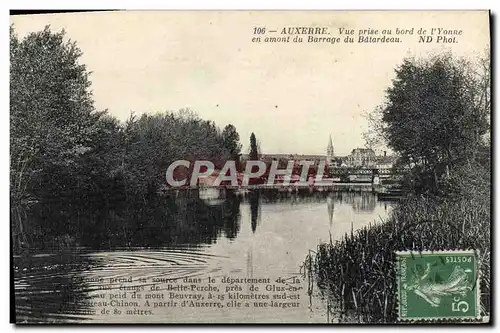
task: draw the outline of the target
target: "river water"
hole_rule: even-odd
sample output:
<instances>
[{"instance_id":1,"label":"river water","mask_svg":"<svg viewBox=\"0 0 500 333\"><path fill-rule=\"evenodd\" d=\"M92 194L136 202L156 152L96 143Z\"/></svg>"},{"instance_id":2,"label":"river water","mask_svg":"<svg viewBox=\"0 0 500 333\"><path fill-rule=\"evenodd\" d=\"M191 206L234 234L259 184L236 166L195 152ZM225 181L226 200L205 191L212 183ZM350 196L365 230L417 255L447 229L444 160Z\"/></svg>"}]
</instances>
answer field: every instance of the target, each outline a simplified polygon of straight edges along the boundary
<instances>
[{"instance_id":1,"label":"river water","mask_svg":"<svg viewBox=\"0 0 500 333\"><path fill-rule=\"evenodd\" d=\"M343 234L381 220L388 216L393 203L378 201L375 194L346 192L305 194L275 193L271 195L264 193L255 193L218 200L202 199L172 199L167 208L154 209L132 221L125 221L110 232L111 220L118 220L116 213L106 215L107 230L82 238L74 248L14 257L14 276L16 319L18 323L44 322L49 323L87 322L92 323L242 323L246 322L273 323L324 323L328 320L325 302L314 286L311 292L308 279L303 277L300 268L310 250L314 250L320 242L339 239ZM272 284L279 278L291 280L295 277L299 306L286 308L242 308L225 306L221 308L161 307L155 308L150 315L124 314L126 308L118 307L122 313L106 315L102 300L109 300L110 295L121 298L123 281L132 277L133 282L127 286L149 289L153 278L200 279L205 282L211 276L215 286L224 292L231 285L222 282L222 277L241 278L269 278ZM149 309L140 300L135 308L139 311ZM249 293L248 285L240 285L242 293ZM128 291L126 301L130 301L132 292ZM227 305L227 294L223 303ZM163 284L162 290L168 295ZM202 292L204 299L208 293Z\"/></svg>"}]
</instances>

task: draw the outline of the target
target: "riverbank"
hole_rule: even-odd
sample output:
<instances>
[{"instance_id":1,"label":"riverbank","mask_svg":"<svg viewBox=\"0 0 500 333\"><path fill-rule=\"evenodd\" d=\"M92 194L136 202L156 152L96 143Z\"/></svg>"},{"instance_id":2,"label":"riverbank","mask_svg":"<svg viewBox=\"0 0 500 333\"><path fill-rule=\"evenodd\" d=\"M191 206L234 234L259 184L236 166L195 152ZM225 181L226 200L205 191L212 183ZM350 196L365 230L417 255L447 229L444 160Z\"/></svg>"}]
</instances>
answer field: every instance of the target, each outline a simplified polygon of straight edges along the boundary
<instances>
[{"instance_id":1,"label":"riverbank","mask_svg":"<svg viewBox=\"0 0 500 333\"><path fill-rule=\"evenodd\" d=\"M401 201L387 220L380 224L372 225L344 235L342 239L318 245L317 250L310 258L309 267L314 276L321 291L329 300L331 312L341 321L370 322L395 322L396 318L395 251L410 250L477 249L479 253L481 276L481 306L483 315L489 315L490 298L490 196L477 195L472 197L461 197L457 199L429 198L411 196Z\"/></svg>"}]
</instances>

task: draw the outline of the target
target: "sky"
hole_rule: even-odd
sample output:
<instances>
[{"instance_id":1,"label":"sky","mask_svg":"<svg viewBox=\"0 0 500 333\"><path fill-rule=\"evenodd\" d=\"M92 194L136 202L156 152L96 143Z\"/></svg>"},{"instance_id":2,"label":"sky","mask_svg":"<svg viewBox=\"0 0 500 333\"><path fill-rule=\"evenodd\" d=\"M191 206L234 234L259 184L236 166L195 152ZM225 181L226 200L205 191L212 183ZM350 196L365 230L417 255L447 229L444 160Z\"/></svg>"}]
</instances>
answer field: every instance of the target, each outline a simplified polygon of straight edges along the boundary
<instances>
[{"instance_id":1,"label":"sky","mask_svg":"<svg viewBox=\"0 0 500 333\"><path fill-rule=\"evenodd\" d=\"M314 11L129 11L125 12L106 12L11 16L11 22L20 38L49 24L53 31L66 30L67 38L76 41L83 53L81 61L89 70L95 104L98 109L108 109L109 113L124 121L132 111L136 114L172 111L189 107L204 119L213 120L220 128L230 123L237 127L244 153L248 152L250 134L254 132L264 153L316 154L325 155L330 134L337 155L346 156L353 148L364 147L363 133L369 125L364 115L384 102L385 92L395 75L394 70L407 56L423 57L445 51L471 58L481 55L489 48L489 24L487 11L454 12ZM356 34L361 29L391 30L393 37L401 37L401 43L257 43L252 40L256 26L278 31L264 36L280 36L281 29L291 27L325 27L332 37L339 36L339 28L354 29ZM418 43L417 30L436 28L463 31L455 43ZM396 35L396 29L414 29L413 35Z\"/></svg>"}]
</instances>

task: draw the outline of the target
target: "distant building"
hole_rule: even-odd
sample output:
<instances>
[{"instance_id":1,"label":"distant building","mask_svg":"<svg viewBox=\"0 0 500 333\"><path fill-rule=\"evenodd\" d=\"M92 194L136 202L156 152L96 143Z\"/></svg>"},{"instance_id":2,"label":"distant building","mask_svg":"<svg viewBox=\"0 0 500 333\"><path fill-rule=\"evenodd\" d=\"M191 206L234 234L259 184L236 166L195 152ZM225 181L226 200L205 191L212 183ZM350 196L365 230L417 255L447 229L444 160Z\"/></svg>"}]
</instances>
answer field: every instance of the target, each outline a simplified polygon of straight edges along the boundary
<instances>
[{"instance_id":1,"label":"distant building","mask_svg":"<svg viewBox=\"0 0 500 333\"><path fill-rule=\"evenodd\" d=\"M347 162L346 164L347 159L346 157L336 156L338 157L334 157L332 163L329 165L332 167L337 168L341 167L342 168L348 167Z\"/></svg>"},{"instance_id":2,"label":"distant building","mask_svg":"<svg viewBox=\"0 0 500 333\"><path fill-rule=\"evenodd\" d=\"M267 162L271 162L274 160L282 160L287 161L292 160L298 162L304 160L312 161L316 162L322 160L324 160L324 155L316 155L294 154L262 154L260 158L260 160Z\"/></svg>"},{"instance_id":3,"label":"distant building","mask_svg":"<svg viewBox=\"0 0 500 333\"><path fill-rule=\"evenodd\" d=\"M376 156L375 163L375 167L378 169L391 169L393 166L396 160L397 159L393 156L387 156L386 152L384 150L384 154L381 156Z\"/></svg>"},{"instance_id":4,"label":"distant building","mask_svg":"<svg viewBox=\"0 0 500 333\"><path fill-rule=\"evenodd\" d=\"M286 168L288 161L294 161L296 166L301 161L305 160L314 162L315 165L319 165L320 162L326 162L326 166L329 168L362 168L385 169L391 169L395 163L396 157L387 155L386 151L383 151L383 155L377 155L374 150L365 148L356 148L351 151L350 155L346 156L336 156L334 147L331 135L330 134L326 150L326 155L287 154L260 154L260 160L268 164L276 160L280 161L279 165L279 169ZM242 163L248 160L248 154L242 154L241 159Z\"/></svg>"}]
</instances>

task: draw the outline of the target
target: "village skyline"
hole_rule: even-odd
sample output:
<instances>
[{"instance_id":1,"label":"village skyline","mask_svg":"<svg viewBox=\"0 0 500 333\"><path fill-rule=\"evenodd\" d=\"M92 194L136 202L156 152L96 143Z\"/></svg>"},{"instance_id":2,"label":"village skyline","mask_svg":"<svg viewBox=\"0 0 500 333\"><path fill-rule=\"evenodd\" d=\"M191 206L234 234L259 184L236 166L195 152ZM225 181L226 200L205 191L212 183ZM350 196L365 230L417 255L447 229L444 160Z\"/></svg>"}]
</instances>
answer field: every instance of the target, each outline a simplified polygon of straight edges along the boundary
<instances>
[{"instance_id":1,"label":"village skyline","mask_svg":"<svg viewBox=\"0 0 500 333\"><path fill-rule=\"evenodd\" d=\"M307 152L279 152L263 151L265 150L260 151L260 155L265 156L280 156L284 158L288 156L303 157L325 157L329 156L327 143L325 144L325 148L323 153L316 154L312 154ZM346 154L337 153L335 149L332 157L339 157L344 158L352 154L356 150L361 149L366 150L364 149L372 150L376 156L382 156L386 155L389 156L393 156L394 154L390 149L384 146L380 146L379 148L368 148L365 145L361 146L352 147ZM244 151L242 150L241 154L244 158L249 155L249 151Z\"/></svg>"}]
</instances>

